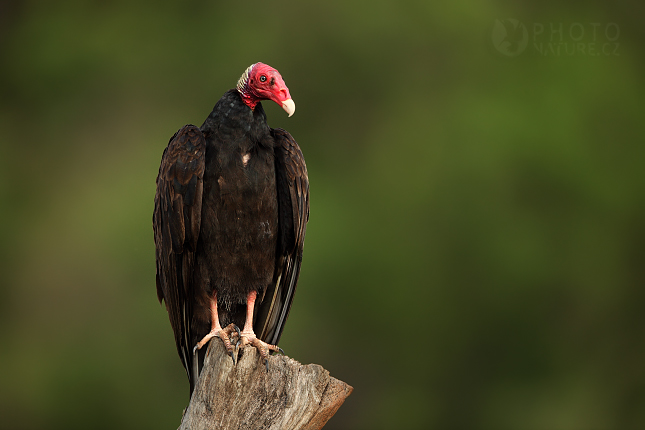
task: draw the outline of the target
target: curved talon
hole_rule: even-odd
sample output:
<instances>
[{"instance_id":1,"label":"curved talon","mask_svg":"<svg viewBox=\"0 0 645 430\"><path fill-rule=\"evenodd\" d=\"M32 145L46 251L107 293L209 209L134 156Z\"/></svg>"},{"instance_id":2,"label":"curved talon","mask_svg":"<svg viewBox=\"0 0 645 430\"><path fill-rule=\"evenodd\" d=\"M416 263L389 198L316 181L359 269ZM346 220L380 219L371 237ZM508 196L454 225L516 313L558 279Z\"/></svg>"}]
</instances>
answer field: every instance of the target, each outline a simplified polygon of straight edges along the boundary
<instances>
[{"instance_id":1,"label":"curved talon","mask_svg":"<svg viewBox=\"0 0 645 430\"><path fill-rule=\"evenodd\" d=\"M238 348L241 342L242 337L241 332L239 328L239 327L236 326L238 325L234 325L234 329L236 330L238 337L237 335L237 340L235 346L236 350Z\"/></svg>"},{"instance_id":2,"label":"curved talon","mask_svg":"<svg viewBox=\"0 0 645 430\"><path fill-rule=\"evenodd\" d=\"M230 350L229 354L232 359L234 367L236 365L236 361L235 357L232 350L231 352Z\"/></svg>"},{"instance_id":3,"label":"curved talon","mask_svg":"<svg viewBox=\"0 0 645 430\"><path fill-rule=\"evenodd\" d=\"M269 371L268 362L268 358L265 358L265 365L267 373Z\"/></svg>"},{"instance_id":4,"label":"curved talon","mask_svg":"<svg viewBox=\"0 0 645 430\"><path fill-rule=\"evenodd\" d=\"M278 351L281 355L285 355L284 350L281 348L276 346L277 348L277 353Z\"/></svg>"}]
</instances>

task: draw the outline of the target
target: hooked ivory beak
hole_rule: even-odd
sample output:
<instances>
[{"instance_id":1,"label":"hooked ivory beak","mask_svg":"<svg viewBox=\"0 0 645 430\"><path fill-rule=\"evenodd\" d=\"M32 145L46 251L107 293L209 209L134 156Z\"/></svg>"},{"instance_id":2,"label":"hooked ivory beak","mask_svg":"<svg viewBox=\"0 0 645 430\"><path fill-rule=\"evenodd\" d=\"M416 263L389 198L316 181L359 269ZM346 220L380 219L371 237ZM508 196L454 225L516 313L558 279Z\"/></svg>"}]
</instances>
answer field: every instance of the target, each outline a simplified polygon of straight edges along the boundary
<instances>
[{"instance_id":1,"label":"hooked ivory beak","mask_svg":"<svg viewBox=\"0 0 645 430\"><path fill-rule=\"evenodd\" d=\"M289 117L290 117L294 114L295 110L295 104L293 100L292 99L288 99L283 102L282 103L282 108L287 112Z\"/></svg>"}]
</instances>

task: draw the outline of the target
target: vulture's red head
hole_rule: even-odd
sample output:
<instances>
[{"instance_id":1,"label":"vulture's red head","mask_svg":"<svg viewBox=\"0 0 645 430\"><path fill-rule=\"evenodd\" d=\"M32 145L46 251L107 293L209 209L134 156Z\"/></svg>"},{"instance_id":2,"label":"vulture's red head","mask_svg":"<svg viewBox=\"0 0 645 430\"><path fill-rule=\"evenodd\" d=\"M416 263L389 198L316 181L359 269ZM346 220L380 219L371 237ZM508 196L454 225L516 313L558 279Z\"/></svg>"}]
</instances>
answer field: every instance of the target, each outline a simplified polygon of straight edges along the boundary
<instances>
[{"instance_id":1,"label":"vulture's red head","mask_svg":"<svg viewBox=\"0 0 645 430\"><path fill-rule=\"evenodd\" d=\"M295 104L291 98L289 91L280 74L277 70L263 63L256 63L249 66L238 81L237 88L245 103L252 109L262 100L271 100L277 103L288 113L289 117L295 112Z\"/></svg>"}]
</instances>

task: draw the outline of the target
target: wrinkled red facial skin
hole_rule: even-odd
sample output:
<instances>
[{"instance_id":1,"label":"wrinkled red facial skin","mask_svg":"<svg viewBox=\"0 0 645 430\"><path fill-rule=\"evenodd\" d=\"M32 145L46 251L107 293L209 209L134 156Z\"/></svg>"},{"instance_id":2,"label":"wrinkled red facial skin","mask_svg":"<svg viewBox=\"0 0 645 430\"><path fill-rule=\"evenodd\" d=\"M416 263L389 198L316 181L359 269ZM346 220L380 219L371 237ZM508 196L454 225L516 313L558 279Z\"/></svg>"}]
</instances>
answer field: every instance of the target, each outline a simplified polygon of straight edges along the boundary
<instances>
[{"instance_id":1,"label":"wrinkled red facial skin","mask_svg":"<svg viewBox=\"0 0 645 430\"><path fill-rule=\"evenodd\" d=\"M272 100L282 107L282 102L291 98L289 91L280 74L277 70L263 63L257 63L252 69L245 87L242 93L243 101L253 110L259 101L263 100Z\"/></svg>"}]
</instances>

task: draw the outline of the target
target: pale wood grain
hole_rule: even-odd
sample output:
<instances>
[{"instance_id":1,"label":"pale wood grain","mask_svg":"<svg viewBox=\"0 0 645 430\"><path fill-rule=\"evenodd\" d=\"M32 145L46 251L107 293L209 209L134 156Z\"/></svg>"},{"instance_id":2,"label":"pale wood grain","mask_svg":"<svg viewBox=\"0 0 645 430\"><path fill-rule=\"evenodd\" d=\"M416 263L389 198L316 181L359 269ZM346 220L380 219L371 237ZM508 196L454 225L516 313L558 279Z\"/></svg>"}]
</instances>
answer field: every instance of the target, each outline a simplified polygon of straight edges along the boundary
<instances>
[{"instance_id":1,"label":"pale wood grain","mask_svg":"<svg viewBox=\"0 0 645 430\"><path fill-rule=\"evenodd\" d=\"M278 355L269 357L268 372L255 347L248 346L240 351L236 366L218 338L210 342L207 357L189 405L178 430L231 429L266 430L320 430L334 414L353 390L351 386L330 376L328 371L316 364L303 365L287 356Z\"/></svg>"}]
</instances>

